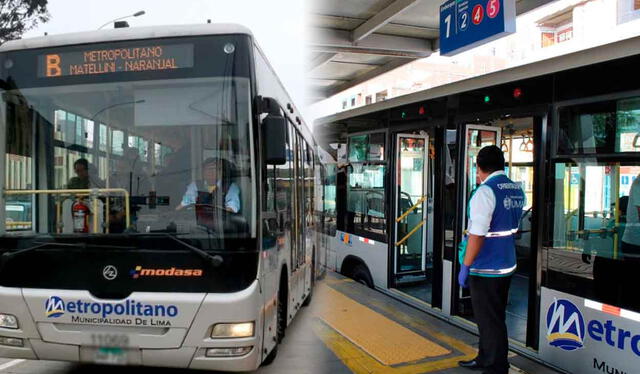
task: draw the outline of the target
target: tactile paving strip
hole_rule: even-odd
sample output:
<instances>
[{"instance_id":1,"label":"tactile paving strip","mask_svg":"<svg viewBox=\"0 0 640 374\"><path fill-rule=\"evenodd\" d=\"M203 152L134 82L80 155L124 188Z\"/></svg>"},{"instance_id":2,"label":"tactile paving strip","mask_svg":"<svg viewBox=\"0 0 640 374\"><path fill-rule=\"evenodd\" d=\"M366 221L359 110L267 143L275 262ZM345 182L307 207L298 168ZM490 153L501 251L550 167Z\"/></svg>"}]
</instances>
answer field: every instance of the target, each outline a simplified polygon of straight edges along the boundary
<instances>
[{"instance_id":1,"label":"tactile paving strip","mask_svg":"<svg viewBox=\"0 0 640 374\"><path fill-rule=\"evenodd\" d=\"M416 333L388 318L353 300L339 292L329 287L322 287L323 299L318 316L339 333L380 362L388 366L412 362L424 359L446 355L451 353L451 351Z\"/></svg>"}]
</instances>

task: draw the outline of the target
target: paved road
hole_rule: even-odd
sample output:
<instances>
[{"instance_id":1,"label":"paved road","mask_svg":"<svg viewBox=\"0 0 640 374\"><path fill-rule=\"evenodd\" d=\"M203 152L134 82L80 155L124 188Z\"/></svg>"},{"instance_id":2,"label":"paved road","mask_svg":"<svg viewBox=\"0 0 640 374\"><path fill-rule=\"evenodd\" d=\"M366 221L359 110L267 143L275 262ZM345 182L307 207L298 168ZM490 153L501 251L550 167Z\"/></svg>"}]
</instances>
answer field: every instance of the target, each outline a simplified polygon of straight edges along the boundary
<instances>
[{"instance_id":1,"label":"paved road","mask_svg":"<svg viewBox=\"0 0 640 374\"><path fill-rule=\"evenodd\" d=\"M457 367L457 361L475 355L477 337L405 305L389 297L335 274L330 274L317 285L311 307L303 308L289 328L276 360L272 365L258 369L254 374L408 374L427 373L468 374L473 373ZM45 361L24 361L0 359L0 374L112 374L143 374L194 373L186 370L149 368L121 367L104 367ZM556 373L514 354L511 361L515 364L512 373Z\"/></svg>"}]
</instances>

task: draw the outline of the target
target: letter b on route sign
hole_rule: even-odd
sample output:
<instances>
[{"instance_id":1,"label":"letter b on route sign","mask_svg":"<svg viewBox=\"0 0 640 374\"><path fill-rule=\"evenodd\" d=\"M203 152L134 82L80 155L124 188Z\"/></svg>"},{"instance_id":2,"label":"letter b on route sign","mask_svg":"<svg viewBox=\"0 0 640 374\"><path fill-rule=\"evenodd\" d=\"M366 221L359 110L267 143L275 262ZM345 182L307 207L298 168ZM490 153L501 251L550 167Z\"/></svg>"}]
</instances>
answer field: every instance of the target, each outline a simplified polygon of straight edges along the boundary
<instances>
[{"instance_id":1,"label":"letter b on route sign","mask_svg":"<svg viewBox=\"0 0 640 374\"><path fill-rule=\"evenodd\" d=\"M46 75L47 77L51 77L60 76L62 72L62 71L60 67L60 56L56 54L49 54L51 55L46 55Z\"/></svg>"}]
</instances>

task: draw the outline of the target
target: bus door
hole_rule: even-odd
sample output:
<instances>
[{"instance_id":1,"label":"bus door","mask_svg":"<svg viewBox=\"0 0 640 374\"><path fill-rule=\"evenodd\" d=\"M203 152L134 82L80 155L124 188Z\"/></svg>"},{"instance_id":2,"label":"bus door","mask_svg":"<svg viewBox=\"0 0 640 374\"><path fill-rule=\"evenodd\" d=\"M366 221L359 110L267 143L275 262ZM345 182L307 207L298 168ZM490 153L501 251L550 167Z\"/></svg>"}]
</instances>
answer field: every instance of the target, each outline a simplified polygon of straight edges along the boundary
<instances>
[{"instance_id":1,"label":"bus door","mask_svg":"<svg viewBox=\"0 0 640 374\"><path fill-rule=\"evenodd\" d=\"M462 190L462 210L458 213L462 215L462 228L461 232L465 235L468 221L467 205L473 191L479 186L480 182L477 178L476 162L478 153L483 147L493 145L500 146L501 142L501 128L484 125L465 125L463 169ZM459 297L462 302L460 310L461 314L468 315L470 311L470 299L468 289L459 288ZM455 261L459 262L457 252ZM454 272L453 279L457 279Z\"/></svg>"},{"instance_id":2,"label":"bus door","mask_svg":"<svg viewBox=\"0 0 640 374\"><path fill-rule=\"evenodd\" d=\"M470 198L471 194L480 183L477 179L476 166L476 161L478 153L483 147L493 145L500 146L501 142L501 128L482 125L467 125L465 131L464 173L463 194L463 215L465 219L462 220L463 232L467 229L467 204Z\"/></svg>"},{"instance_id":3,"label":"bus door","mask_svg":"<svg viewBox=\"0 0 640 374\"><path fill-rule=\"evenodd\" d=\"M394 245L396 284L400 284L409 279L413 282L425 280L428 263L428 254L433 252L427 248L427 229L432 226L427 224L429 199L428 192L429 177L428 172L429 157L428 159L429 143L427 135L405 134L396 134L396 164L395 168L396 182L394 194L394 200L396 216L393 223L395 228Z\"/></svg>"}]
</instances>

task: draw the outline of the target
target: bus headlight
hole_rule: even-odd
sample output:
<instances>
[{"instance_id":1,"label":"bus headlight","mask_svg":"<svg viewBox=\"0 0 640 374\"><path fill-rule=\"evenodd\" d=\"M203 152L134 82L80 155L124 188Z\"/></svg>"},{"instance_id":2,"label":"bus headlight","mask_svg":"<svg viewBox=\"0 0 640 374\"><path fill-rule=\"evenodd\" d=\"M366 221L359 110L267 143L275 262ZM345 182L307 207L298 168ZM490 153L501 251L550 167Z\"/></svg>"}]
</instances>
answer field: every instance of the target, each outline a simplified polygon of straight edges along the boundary
<instances>
[{"instance_id":1,"label":"bus headlight","mask_svg":"<svg viewBox=\"0 0 640 374\"><path fill-rule=\"evenodd\" d=\"M211 335L212 338L237 338L254 337L254 322L247 322L245 323L226 323L218 324L214 325Z\"/></svg>"},{"instance_id":2,"label":"bus headlight","mask_svg":"<svg viewBox=\"0 0 640 374\"><path fill-rule=\"evenodd\" d=\"M18 321L16 317L12 315L8 314L0 314L0 327L3 328L17 329L18 327Z\"/></svg>"}]
</instances>

